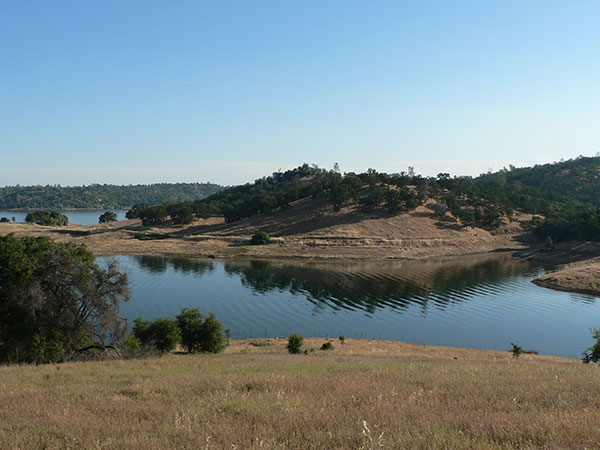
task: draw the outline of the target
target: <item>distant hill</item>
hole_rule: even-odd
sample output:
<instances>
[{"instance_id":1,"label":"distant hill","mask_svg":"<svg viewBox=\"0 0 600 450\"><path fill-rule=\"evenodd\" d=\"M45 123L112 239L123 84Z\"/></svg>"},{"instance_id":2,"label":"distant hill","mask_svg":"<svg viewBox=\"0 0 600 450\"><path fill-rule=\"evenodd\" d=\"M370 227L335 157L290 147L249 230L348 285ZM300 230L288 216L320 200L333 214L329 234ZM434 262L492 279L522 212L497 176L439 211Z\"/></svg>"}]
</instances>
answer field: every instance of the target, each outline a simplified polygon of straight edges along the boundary
<instances>
[{"instance_id":1,"label":"distant hill","mask_svg":"<svg viewBox=\"0 0 600 450\"><path fill-rule=\"evenodd\" d=\"M153 205L171 202L181 202L192 201L204 198L221 190L221 186L209 183L162 183L146 185L122 185L94 184L87 186L61 187L60 185L50 186L8 186L0 189L0 209L109 209L124 209L142 203L149 205Z\"/></svg>"},{"instance_id":2,"label":"distant hill","mask_svg":"<svg viewBox=\"0 0 600 450\"><path fill-rule=\"evenodd\" d=\"M171 218L175 224L190 223L194 218L205 218L211 215L222 215L228 223L286 208L298 200L321 199L335 212L347 207L355 207L364 212L372 211L393 216L413 211L421 205L427 204L442 219L448 212L464 225L492 230L513 217L516 211L544 216L545 220L540 217L536 232L544 239L550 237L552 241L574 239L600 240L600 157L580 157L576 159L526 168L509 168L475 177L453 177L447 173L441 173L436 177L423 177L411 171L391 174L380 173L372 169L360 174L350 173L342 174L335 170L327 170L306 164L295 169L276 173L246 184L223 189L203 199L149 208L140 207L130 211L128 218L140 217L146 225L158 224Z\"/></svg>"}]
</instances>

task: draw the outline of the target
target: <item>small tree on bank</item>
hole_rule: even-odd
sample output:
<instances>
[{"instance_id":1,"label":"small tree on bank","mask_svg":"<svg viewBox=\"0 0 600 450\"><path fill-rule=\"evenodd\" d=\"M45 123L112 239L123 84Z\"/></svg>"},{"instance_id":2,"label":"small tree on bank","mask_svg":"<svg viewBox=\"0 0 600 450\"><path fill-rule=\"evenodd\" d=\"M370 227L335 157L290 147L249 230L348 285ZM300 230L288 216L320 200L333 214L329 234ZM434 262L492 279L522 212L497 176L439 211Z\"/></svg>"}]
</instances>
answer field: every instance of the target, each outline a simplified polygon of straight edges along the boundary
<instances>
[{"instance_id":1,"label":"small tree on bank","mask_svg":"<svg viewBox=\"0 0 600 450\"><path fill-rule=\"evenodd\" d=\"M302 345L303 345L303 337L300 335L295 333L291 335L290 335L288 339L288 341L287 348L289 352L293 354L297 354L300 353Z\"/></svg>"},{"instance_id":2,"label":"small tree on bank","mask_svg":"<svg viewBox=\"0 0 600 450\"><path fill-rule=\"evenodd\" d=\"M114 212L110 211L106 211L106 212L100 215L99 218L99 222L100 224L113 222L117 221L117 214Z\"/></svg>"}]
</instances>

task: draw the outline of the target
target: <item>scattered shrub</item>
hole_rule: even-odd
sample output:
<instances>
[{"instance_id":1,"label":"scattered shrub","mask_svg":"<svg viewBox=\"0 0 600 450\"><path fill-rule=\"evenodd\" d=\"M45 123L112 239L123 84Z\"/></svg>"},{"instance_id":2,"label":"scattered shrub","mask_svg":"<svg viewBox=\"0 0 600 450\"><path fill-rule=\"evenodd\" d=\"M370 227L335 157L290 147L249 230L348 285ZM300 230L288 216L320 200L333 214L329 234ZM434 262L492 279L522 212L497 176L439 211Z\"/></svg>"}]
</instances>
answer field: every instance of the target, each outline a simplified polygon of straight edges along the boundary
<instances>
[{"instance_id":1,"label":"scattered shrub","mask_svg":"<svg viewBox=\"0 0 600 450\"><path fill-rule=\"evenodd\" d=\"M303 345L303 338L301 335L297 334L293 333L295 334L290 335L288 339L288 341L287 348L289 352L293 354L297 354L300 353L302 345Z\"/></svg>"},{"instance_id":2,"label":"scattered shrub","mask_svg":"<svg viewBox=\"0 0 600 450\"><path fill-rule=\"evenodd\" d=\"M333 344L329 341L328 341L324 343L323 343L320 349L321 350L325 350L323 351L330 350L334 350L334 348Z\"/></svg>"},{"instance_id":3,"label":"scattered shrub","mask_svg":"<svg viewBox=\"0 0 600 450\"><path fill-rule=\"evenodd\" d=\"M8 223L11 221L6 217L1 217L0 219L0 223Z\"/></svg>"},{"instance_id":4,"label":"scattered shrub","mask_svg":"<svg viewBox=\"0 0 600 450\"><path fill-rule=\"evenodd\" d=\"M522 348L516 344L515 344L511 342L512 348L512 349L508 351L512 352L512 354L513 358L517 358L521 355L522 351Z\"/></svg>"},{"instance_id":5,"label":"scattered shrub","mask_svg":"<svg viewBox=\"0 0 600 450\"><path fill-rule=\"evenodd\" d=\"M344 335L340 335L339 338L340 341L343 346L345 343L345 337Z\"/></svg>"},{"instance_id":6,"label":"scattered shrub","mask_svg":"<svg viewBox=\"0 0 600 450\"><path fill-rule=\"evenodd\" d=\"M270 240L271 239L269 234L261 231L256 233L252 236L251 243L253 245L262 245L267 244Z\"/></svg>"}]
</instances>

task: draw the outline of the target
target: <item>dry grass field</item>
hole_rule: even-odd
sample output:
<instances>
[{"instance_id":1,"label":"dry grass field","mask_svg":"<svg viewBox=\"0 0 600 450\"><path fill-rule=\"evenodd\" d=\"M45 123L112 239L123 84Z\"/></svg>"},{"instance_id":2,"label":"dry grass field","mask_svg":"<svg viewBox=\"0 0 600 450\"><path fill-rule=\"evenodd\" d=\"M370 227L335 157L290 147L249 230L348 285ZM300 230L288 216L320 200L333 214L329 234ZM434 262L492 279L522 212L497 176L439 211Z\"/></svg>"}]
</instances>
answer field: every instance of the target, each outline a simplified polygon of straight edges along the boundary
<instances>
[{"instance_id":1,"label":"dry grass field","mask_svg":"<svg viewBox=\"0 0 600 450\"><path fill-rule=\"evenodd\" d=\"M421 448L425 449L506 448L597 448L600 444L600 372L597 367L572 360L528 354L513 360L508 352L500 352L417 346L392 342L349 340L342 347L337 340L333 351L316 351L298 355L286 354L284 340L235 341L222 355L170 355L160 358L123 361L119 360L40 366L0 367L0 448L115 448L154 449L177 448L210 449L372 449ZM325 339L311 339L304 343L306 348L319 348Z\"/></svg>"}]
</instances>

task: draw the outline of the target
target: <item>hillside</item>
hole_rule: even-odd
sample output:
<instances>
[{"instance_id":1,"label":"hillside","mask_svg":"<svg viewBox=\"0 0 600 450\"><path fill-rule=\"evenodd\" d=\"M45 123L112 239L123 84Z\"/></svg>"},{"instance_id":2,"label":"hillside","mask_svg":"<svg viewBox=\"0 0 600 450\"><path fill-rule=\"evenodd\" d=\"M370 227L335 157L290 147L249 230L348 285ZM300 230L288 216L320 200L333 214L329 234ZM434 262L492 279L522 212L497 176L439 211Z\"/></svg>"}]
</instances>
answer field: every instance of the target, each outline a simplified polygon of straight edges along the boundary
<instances>
[{"instance_id":1,"label":"hillside","mask_svg":"<svg viewBox=\"0 0 600 450\"><path fill-rule=\"evenodd\" d=\"M220 190L221 186L209 183L161 183L148 185L122 185L94 184L87 186L62 187L58 186L7 186L0 189L0 209L124 209L140 203L152 205L168 202L177 202L197 200L208 196Z\"/></svg>"},{"instance_id":2,"label":"hillside","mask_svg":"<svg viewBox=\"0 0 600 450\"><path fill-rule=\"evenodd\" d=\"M96 254L147 254L196 257L213 255L219 257L256 257L342 259L422 258L433 256L461 255L511 249L523 249L533 227L531 215L516 213L511 221L505 220L496 228L489 230L463 225L448 213L442 217L433 211L431 203L420 206L412 211L392 216L383 210L366 212L358 206L346 206L337 211L323 199L313 199L309 197L292 203L286 208L228 223L221 216L196 220L186 225L174 225L169 222L146 227L137 219L101 225L57 227L17 224L0 224L0 234L13 232L19 235L46 234L58 240L69 240L84 243ZM250 245L251 236L258 231L267 231L273 238L270 244L257 246Z\"/></svg>"},{"instance_id":3,"label":"hillside","mask_svg":"<svg viewBox=\"0 0 600 450\"><path fill-rule=\"evenodd\" d=\"M597 421L600 414L600 401L595 393L600 386L596 367L574 360L525 354L516 360L507 352L416 346L396 342L347 340L343 347L336 338L333 351L316 351L303 355L287 355L284 339L234 341L223 355L170 355L159 358L78 363L38 366L0 367L0 448L103 448L304 449L308 448L347 449L408 448L436 449L495 448L595 448L600 439ZM326 339L305 339L305 349L318 349Z\"/></svg>"}]
</instances>

